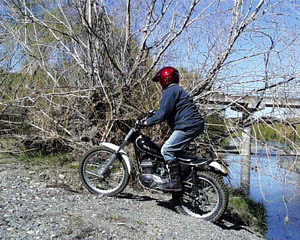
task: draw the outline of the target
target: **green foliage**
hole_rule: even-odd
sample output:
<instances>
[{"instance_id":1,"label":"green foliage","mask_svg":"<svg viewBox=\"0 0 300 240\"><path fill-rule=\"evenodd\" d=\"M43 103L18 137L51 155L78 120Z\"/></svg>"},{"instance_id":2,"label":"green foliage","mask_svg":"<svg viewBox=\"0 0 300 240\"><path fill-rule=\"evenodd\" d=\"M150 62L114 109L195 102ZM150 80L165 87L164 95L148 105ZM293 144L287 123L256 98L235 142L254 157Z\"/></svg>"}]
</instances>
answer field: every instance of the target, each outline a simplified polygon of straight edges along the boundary
<instances>
[{"instance_id":1,"label":"green foliage","mask_svg":"<svg viewBox=\"0 0 300 240\"><path fill-rule=\"evenodd\" d=\"M299 136L300 132L300 125L296 125L296 129L293 128L289 125L284 125L280 123L267 124L265 123L258 123L260 124L255 124L253 127L253 132L258 140L267 141L271 141L281 143L285 142L285 139L296 140L294 141L299 141L299 139L297 135Z\"/></svg>"},{"instance_id":2,"label":"green foliage","mask_svg":"<svg viewBox=\"0 0 300 240\"><path fill-rule=\"evenodd\" d=\"M232 210L238 219L248 226L252 228L256 231L264 235L267 230L266 217L267 219L266 210L264 204L260 202L256 202L248 196L245 195L241 190L237 189L230 189L230 194L229 205Z\"/></svg>"},{"instance_id":3,"label":"green foliage","mask_svg":"<svg viewBox=\"0 0 300 240\"><path fill-rule=\"evenodd\" d=\"M213 141L217 141L220 145L228 145L228 140L226 139L227 135L227 129L226 129L224 116L223 116L220 114L215 114L208 116L205 120L206 124L206 128L210 139Z\"/></svg>"},{"instance_id":4,"label":"green foliage","mask_svg":"<svg viewBox=\"0 0 300 240\"><path fill-rule=\"evenodd\" d=\"M53 86L53 82L49 80L46 73L40 70L35 70L32 74L21 72L5 72L5 78L2 79L2 89L3 89L0 100L1 101L8 104L14 100L14 99L18 99L23 98L27 96L32 96L33 92L38 93L46 89L51 90Z\"/></svg>"}]
</instances>

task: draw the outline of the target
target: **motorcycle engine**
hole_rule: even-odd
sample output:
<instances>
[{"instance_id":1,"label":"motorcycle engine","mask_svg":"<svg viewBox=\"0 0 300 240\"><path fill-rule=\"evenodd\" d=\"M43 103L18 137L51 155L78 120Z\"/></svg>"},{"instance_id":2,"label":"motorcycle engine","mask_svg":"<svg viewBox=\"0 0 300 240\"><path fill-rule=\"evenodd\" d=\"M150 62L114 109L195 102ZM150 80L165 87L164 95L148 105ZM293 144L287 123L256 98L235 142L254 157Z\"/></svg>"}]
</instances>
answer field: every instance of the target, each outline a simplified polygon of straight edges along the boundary
<instances>
[{"instance_id":1,"label":"motorcycle engine","mask_svg":"<svg viewBox=\"0 0 300 240\"><path fill-rule=\"evenodd\" d=\"M155 159L150 158L150 156L146 155L141 159L141 163L140 164L142 169L142 173L145 174L154 174L156 169L156 164L157 164Z\"/></svg>"},{"instance_id":2,"label":"motorcycle engine","mask_svg":"<svg viewBox=\"0 0 300 240\"><path fill-rule=\"evenodd\" d=\"M157 184L163 180L161 179L167 176L167 172L165 167L165 163L159 159L147 154L145 154L141 159L140 163L141 169L142 174L139 177L140 183L145 187L153 189L156 189L158 185Z\"/></svg>"}]
</instances>

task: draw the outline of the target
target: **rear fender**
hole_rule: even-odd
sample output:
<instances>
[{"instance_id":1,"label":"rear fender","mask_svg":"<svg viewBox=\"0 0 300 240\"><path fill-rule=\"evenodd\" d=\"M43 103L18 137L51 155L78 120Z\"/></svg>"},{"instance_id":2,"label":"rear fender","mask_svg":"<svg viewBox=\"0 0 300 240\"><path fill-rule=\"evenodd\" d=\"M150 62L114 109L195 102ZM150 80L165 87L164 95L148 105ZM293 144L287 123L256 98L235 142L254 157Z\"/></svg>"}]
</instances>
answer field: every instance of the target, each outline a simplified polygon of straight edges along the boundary
<instances>
[{"instance_id":1,"label":"rear fender","mask_svg":"<svg viewBox=\"0 0 300 240\"><path fill-rule=\"evenodd\" d=\"M219 162L215 161L213 161L208 165L211 167L222 173L224 175L228 175L228 171L227 167Z\"/></svg>"},{"instance_id":2,"label":"rear fender","mask_svg":"<svg viewBox=\"0 0 300 240\"><path fill-rule=\"evenodd\" d=\"M123 150L121 150L120 153L126 164L127 165L129 174L131 174L132 168L133 165L131 160L129 158L127 153ZM116 151L119 149L119 146L116 145L111 143L105 142L104 142L99 145L102 146L103 146L113 150Z\"/></svg>"}]
</instances>

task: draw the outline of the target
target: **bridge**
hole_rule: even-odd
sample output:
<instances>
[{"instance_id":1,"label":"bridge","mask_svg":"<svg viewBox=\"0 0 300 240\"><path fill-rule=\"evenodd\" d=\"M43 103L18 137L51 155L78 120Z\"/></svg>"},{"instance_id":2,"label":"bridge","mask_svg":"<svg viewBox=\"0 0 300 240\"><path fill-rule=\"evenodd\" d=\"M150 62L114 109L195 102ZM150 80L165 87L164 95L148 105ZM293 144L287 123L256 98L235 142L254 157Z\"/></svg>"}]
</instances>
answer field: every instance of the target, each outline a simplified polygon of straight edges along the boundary
<instances>
[{"instance_id":1,"label":"bridge","mask_svg":"<svg viewBox=\"0 0 300 240\"><path fill-rule=\"evenodd\" d=\"M245 114L245 110L252 112L260 111L266 108L277 108L300 109L300 87L295 86L290 92L285 89L276 88L276 91L264 91L263 94L259 92L249 89L246 91L242 91L240 90L236 91L218 92L218 91L210 93L207 97L203 97L207 102L208 104L215 105L227 105L232 109L239 112L243 112ZM236 148L230 149L226 149L223 153L234 152L239 154L242 156L241 165L241 187L245 194L249 194L250 188L250 177L251 155L251 126L249 126L244 128L241 138L242 139L239 145L240 149L238 151ZM298 156L300 153L298 150L294 154ZM300 115L299 111L298 109L296 113Z\"/></svg>"},{"instance_id":2,"label":"bridge","mask_svg":"<svg viewBox=\"0 0 300 240\"><path fill-rule=\"evenodd\" d=\"M208 103L211 104L216 104L236 106L242 106L250 110L262 110L266 108L266 107L279 108L294 108L299 109L300 107L300 92L299 94L299 98L293 98L281 99L272 97L258 96L239 95L235 95L223 93L214 93L209 97L207 99Z\"/></svg>"},{"instance_id":3,"label":"bridge","mask_svg":"<svg viewBox=\"0 0 300 240\"><path fill-rule=\"evenodd\" d=\"M251 111L259 111L264 109L268 107L273 108L287 108L300 109L300 86L294 86L294 89L283 87L277 87L275 91L268 90L262 91L257 91L253 88L248 87L235 87L208 93L207 97L204 96L203 99L205 99L208 104L221 105L229 105L233 110L237 110L241 108L247 109Z\"/></svg>"}]
</instances>

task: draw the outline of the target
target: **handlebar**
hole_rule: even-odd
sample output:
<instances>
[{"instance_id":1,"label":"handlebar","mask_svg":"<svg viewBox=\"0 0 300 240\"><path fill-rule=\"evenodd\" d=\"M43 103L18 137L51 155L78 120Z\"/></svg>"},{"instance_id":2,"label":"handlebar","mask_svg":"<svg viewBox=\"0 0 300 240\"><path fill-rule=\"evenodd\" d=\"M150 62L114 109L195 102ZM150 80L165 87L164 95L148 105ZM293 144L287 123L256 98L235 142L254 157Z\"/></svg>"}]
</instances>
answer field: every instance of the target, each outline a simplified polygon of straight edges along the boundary
<instances>
[{"instance_id":1,"label":"handlebar","mask_svg":"<svg viewBox=\"0 0 300 240\"><path fill-rule=\"evenodd\" d=\"M155 110L150 110L147 114L147 118L153 116L155 114Z\"/></svg>"},{"instance_id":2,"label":"handlebar","mask_svg":"<svg viewBox=\"0 0 300 240\"><path fill-rule=\"evenodd\" d=\"M141 128L146 126L148 126L143 123L145 121L143 120L137 120L135 124L136 128Z\"/></svg>"},{"instance_id":3,"label":"handlebar","mask_svg":"<svg viewBox=\"0 0 300 240\"><path fill-rule=\"evenodd\" d=\"M147 116L141 119L142 120L137 120L135 124L137 128L145 127L148 126L144 124L144 121L148 118L154 115L155 113L155 111L154 110L150 110L146 115Z\"/></svg>"}]
</instances>

